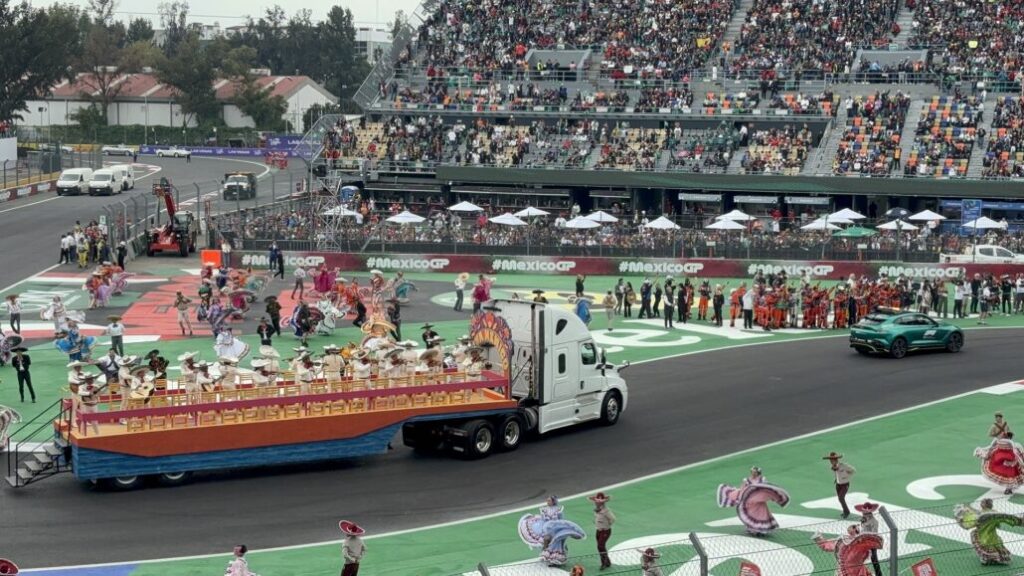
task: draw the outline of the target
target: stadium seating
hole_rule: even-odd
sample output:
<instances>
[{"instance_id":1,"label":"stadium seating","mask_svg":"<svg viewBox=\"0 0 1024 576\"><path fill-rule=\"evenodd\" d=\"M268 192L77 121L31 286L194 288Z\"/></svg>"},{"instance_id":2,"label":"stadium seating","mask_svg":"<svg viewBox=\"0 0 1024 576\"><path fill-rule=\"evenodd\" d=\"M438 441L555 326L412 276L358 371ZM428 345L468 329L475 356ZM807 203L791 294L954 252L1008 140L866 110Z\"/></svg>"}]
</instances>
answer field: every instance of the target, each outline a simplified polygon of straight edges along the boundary
<instances>
[{"instance_id":1,"label":"stadium seating","mask_svg":"<svg viewBox=\"0 0 1024 576\"><path fill-rule=\"evenodd\" d=\"M982 174L986 178L1019 178L1024 176L1024 111L1021 98L1008 96L997 99L993 111L992 130L985 151Z\"/></svg>"},{"instance_id":2,"label":"stadium seating","mask_svg":"<svg viewBox=\"0 0 1024 576\"><path fill-rule=\"evenodd\" d=\"M915 133L915 140L906 162L904 172L906 176L966 177L969 160L976 137L977 125L981 115L976 97L950 96L934 96L921 110Z\"/></svg>"},{"instance_id":3,"label":"stadium seating","mask_svg":"<svg viewBox=\"0 0 1024 576\"><path fill-rule=\"evenodd\" d=\"M833 173L839 175L888 175L898 162L901 154L900 141L911 99L901 92L894 93L875 93L849 100L846 110L847 122L833 164Z\"/></svg>"}]
</instances>

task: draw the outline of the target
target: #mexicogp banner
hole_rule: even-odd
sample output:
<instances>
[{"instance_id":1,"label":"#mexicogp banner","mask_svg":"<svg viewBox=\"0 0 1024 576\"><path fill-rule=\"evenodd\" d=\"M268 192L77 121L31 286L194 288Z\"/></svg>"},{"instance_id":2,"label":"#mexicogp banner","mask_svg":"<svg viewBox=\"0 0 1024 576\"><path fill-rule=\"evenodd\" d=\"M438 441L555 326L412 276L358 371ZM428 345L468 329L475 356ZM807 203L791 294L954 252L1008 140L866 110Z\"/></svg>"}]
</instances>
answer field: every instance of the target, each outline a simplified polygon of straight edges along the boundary
<instances>
[{"instance_id":1,"label":"#mexicogp banner","mask_svg":"<svg viewBox=\"0 0 1024 576\"><path fill-rule=\"evenodd\" d=\"M788 277L795 279L805 274L815 280L841 280L853 275L859 277L863 275L873 278L883 274L893 279L901 275L915 279L939 279L950 280L979 273L998 275L1024 273L1024 265L1004 264L926 264L847 261L788 261L704 259L624 259L563 256L502 256L447 254L410 254L378 255L332 252L284 252L286 267L317 267L321 265L346 271L368 271L375 268L387 272L425 272L487 274L520 273L570 275L649 276L653 278L668 276L698 276L712 278L749 278L760 271L767 275L785 272ZM267 252L237 251L232 254L236 265L269 268L269 256Z\"/></svg>"}]
</instances>

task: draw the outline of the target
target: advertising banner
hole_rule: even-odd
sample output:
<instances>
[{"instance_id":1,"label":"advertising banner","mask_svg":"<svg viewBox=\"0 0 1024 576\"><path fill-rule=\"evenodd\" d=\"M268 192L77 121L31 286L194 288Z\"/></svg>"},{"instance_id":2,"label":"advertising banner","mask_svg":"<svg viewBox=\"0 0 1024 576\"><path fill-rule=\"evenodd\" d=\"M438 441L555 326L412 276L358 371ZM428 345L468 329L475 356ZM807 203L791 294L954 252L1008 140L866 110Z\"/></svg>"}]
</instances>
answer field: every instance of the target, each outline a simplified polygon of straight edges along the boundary
<instances>
[{"instance_id":1,"label":"advertising banner","mask_svg":"<svg viewBox=\"0 0 1024 576\"><path fill-rule=\"evenodd\" d=\"M232 157L263 158L267 153L272 152L280 154L285 154L291 157L297 157L297 155L289 149L281 149L281 150L258 148L205 147L187 147L193 156L219 156ZM159 149L164 147L146 146L139 147L139 154L144 155L155 155Z\"/></svg>"},{"instance_id":2,"label":"advertising banner","mask_svg":"<svg viewBox=\"0 0 1024 576\"><path fill-rule=\"evenodd\" d=\"M883 274L891 278L902 276L913 279L953 279L978 273L998 275L1024 273L1024 264L933 264L844 261L796 261L697 259L622 259L587 257L462 255L458 254L415 254L371 255L334 252L285 252L285 265L290 268L297 266L314 267L322 265L343 270L368 271L375 268L387 272L427 272L485 274L522 273L526 274L641 276L659 277L670 276L696 276L716 278L749 278L760 272L767 275L784 273L792 279L806 275L813 280L839 280L854 276L876 277ZM233 255L237 266L269 267L269 256L266 252L236 251Z\"/></svg>"},{"instance_id":3,"label":"advertising banner","mask_svg":"<svg viewBox=\"0 0 1024 576\"><path fill-rule=\"evenodd\" d=\"M976 229L966 227L963 225L981 217L982 215L983 202L979 199L963 199L961 202L961 217L960 236L970 236L975 235Z\"/></svg>"}]
</instances>

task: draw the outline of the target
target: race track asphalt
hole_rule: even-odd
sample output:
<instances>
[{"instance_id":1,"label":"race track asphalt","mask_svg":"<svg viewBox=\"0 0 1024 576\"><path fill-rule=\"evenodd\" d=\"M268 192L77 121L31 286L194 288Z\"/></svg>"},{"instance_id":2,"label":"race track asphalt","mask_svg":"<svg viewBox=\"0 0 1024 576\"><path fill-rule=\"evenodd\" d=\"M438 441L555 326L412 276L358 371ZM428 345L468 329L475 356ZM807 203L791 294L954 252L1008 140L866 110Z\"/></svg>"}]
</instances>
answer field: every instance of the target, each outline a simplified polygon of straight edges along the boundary
<instances>
[{"instance_id":1,"label":"race track asphalt","mask_svg":"<svg viewBox=\"0 0 1024 576\"><path fill-rule=\"evenodd\" d=\"M746 347L686 356L630 367L626 373L631 388L628 408L617 427L585 426L523 445L518 451L475 462L414 454L400 446L389 455L319 465L204 474L185 487L118 493L91 490L65 475L19 490L0 490L4 535L0 543L0 555L16 553L23 567L103 562L222 552L229 543L244 541L253 549L337 539L337 517L360 518L376 533L458 519L539 502L548 494L575 493L990 385L1021 378L1018 341L1024 330L969 331L965 350L961 354L927 353L900 360L860 356L849 350L843 337ZM60 540L60 555L54 556L55 542ZM806 455L817 462L820 453Z\"/></svg>"},{"instance_id":2,"label":"race track asphalt","mask_svg":"<svg viewBox=\"0 0 1024 576\"><path fill-rule=\"evenodd\" d=\"M123 201L130 204L133 197L152 196L152 184L155 179L166 177L185 194L182 198L191 197L194 182L213 187L222 179L225 172L233 170L251 171L258 174L265 170L262 162L196 157L189 164L182 159L139 156L139 163L161 167L160 171L147 178L138 180L135 189L113 197L63 196L49 193L0 204L0 226L3 242L0 252L0 287L8 286L57 263L60 236L72 229L76 220L81 220L84 224L98 217L108 205L119 205ZM258 185L258 197L261 204L271 198L270 186ZM280 177L276 193L278 197L287 190L288 184L284 177ZM297 178L302 166L300 162L292 166ZM121 158L105 158L105 162L120 162Z\"/></svg>"}]
</instances>

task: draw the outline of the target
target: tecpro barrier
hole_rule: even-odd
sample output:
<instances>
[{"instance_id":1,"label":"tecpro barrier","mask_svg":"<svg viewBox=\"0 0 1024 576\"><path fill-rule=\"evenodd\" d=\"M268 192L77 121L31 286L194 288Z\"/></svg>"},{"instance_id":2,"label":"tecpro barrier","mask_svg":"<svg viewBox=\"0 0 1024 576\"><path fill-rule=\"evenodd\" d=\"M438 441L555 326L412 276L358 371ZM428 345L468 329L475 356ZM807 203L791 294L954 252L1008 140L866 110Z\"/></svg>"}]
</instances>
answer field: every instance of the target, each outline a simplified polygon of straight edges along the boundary
<instances>
[{"instance_id":1,"label":"tecpro barrier","mask_svg":"<svg viewBox=\"0 0 1024 576\"><path fill-rule=\"evenodd\" d=\"M56 181L52 180L6 189L0 190L0 203L16 200L16 199L35 195L55 190Z\"/></svg>"},{"instance_id":2,"label":"tecpro barrier","mask_svg":"<svg viewBox=\"0 0 1024 576\"><path fill-rule=\"evenodd\" d=\"M445 254L382 255L328 252L284 252L286 267L324 265L342 270L367 271L373 269L392 272L402 271L406 272L485 273L489 274L510 273L609 275L691 276L695 275L719 278L747 278L757 273L776 274L784 272L791 277L806 275L817 280L831 280L864 275L872 277L884 274L890 277L902 276L924 279L951 279L977 273L998 275L1024 273L1024 264L962 264L837 261L797 261L698 259L639 259L539 256L500 256ZM235 266L270 267L268 252L240 251L233 254Z\"/></svg>"}]
</instances>

